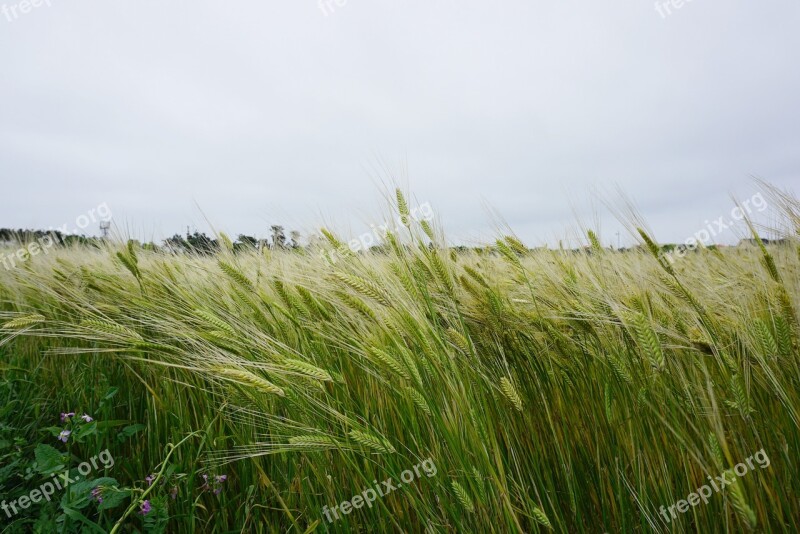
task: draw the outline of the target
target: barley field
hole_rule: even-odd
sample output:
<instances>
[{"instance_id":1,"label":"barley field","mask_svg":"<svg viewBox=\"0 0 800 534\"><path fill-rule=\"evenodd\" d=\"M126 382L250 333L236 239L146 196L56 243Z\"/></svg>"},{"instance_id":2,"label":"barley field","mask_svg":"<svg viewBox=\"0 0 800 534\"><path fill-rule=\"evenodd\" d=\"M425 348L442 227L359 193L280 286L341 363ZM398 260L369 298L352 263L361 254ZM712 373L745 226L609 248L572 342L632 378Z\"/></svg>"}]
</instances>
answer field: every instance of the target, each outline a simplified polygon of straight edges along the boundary
<instances>
[{"instance_id":1,"label":"barley field","mask_svg":"<svg viewBox=\"0 0 800 534\"><path fill-rule=\"evenodd\" d=\"M422 533L793 532L800 532L800 324L800 204L786 193L764 186L778 243L763 244L753 224L751 245L699 249L672 261L633 212L627 222L642 246L622 251L602 247L594 231L586 229L582 249L531 249L510 234L477 249L451 249L439 224L411 220L409 226L389 235L380 253L348 253L344 238L325 230L326 242L296 250L236 250L223 233L219 254L202 255L157 253L127 242L109 241L104 246L54 249L0 275L0 445L3 532L239 532L243 533L380 532ZM64 474L75 481L35 502L35 491ZM393 217L408 212L406 198L398 191Z\"/></svg>"}]
</instances>

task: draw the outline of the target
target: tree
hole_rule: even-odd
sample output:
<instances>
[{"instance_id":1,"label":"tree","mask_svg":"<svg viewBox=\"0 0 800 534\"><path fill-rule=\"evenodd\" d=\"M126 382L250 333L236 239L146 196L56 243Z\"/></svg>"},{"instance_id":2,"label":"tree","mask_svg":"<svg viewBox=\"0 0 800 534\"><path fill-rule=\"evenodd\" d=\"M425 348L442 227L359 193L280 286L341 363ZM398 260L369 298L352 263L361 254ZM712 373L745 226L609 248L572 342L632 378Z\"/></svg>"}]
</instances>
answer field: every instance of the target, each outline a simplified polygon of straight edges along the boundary
<instances>
[{"instance_id":1,"label":"tree","mask_svg":"<svg viewBox=\"0 0 800 534\"><path fill-rule=\"evenodd\" d=\"M237 243L234 244L234 249L243 248L258 248L259 241L255 237L239 234L237 238Z\"/></svg>"},{"instance_id":2,"label":"tree","mask_svg":"<svg viewBox=\"0 0 800 534\"><path fill-rule=\"evenodd\" d=\"M191 250L200 254L211 254L218 250L218 243L216 240L209 238L206 234L195 231L192 235L187 234L186 240Z\"/></svg>"},{"instance_id":3,"label":"tree","mask_svg":"<svg viewBox=\"0 0 800 534\"><path fill-rule=\"evenodd\" d=\"M189 245L180 234L176 234L171 237L164 240L164 246L169 250L173 252L185 252L189 250Z\"/></svg>"},{"instance_id":4,"label":"tree","mask_svg":"<svg viewBox=\"0 0 800 534\"><path fill-rule=\"evenodd\" d=\"M286 244L286 238L283 226L277 225L271 226L272 238L272 248L285 248Z\"/></svg>"},{"instance_id":5,"label":"tree","mask_svg":"<svg viewBox=\"0 0 800 534\"><path fill-rule=\"evenodd\" d=\"M299 240L301 235L299 231L294 230L290 232L291 242L291 246L294 250L295 249L299 248Z\"/></svg>"}]
</instances>

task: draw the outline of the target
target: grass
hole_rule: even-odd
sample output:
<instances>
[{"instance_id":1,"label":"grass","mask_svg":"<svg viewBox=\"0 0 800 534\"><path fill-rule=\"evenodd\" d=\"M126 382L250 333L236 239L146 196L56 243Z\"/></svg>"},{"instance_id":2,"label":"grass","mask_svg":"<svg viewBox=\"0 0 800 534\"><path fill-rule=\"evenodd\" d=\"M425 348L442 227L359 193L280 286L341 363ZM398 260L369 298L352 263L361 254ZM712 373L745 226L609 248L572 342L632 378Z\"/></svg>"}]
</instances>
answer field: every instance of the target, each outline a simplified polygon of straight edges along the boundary
<instances>
[{"instance_id":1,"label":"grass","mask_svg":"<svg viewBox=\"0 0 800 534\"><path fill-rule=\"evenodd\" d=\"M768 186L774 220L780 220L788 240L785 244L698 250L672 264L659 255L660 248L646 231L638 230L644 246L624 253L601 248L594 232L587 232L585 250L529 250L513 236L503 236L490 248L457 253L447 248L441 230L412 220L409 228L390 236L386 254L336 254L338 239L316 249L235 253L226 246L216 256L175 256L109 243L103 250L65 249L31 259L14 271L0 271L0 353L4 428L18 437L17 454L30 456L37 443L59 444L48 432L59 412L74 409L102 415L106 429L144 424L144 431L125 436L100 431L91 443L76 444L70 454L83 458L107 447L117 460L111 474L131 497L116 509L81 508L81 517L105 530L170 532L683 532L800 531L798 292L800 290L798 201ZM669 523L658 513L763 448L771 461ZM424 477L329 524L322 511L431 458L436 475ZM2 488L7 496L36 488L37 478L9 472ZM42 509L33 508L7 527L9 532L33 530ZM158 471L180 489L174 500L168 496L172 483L149 488L143 480ZM62 532L87 524L68 512L58 525ZM227 475L213 492L205 476ZM136 512L145 496L152 502L153 512ZM395 209L408 211L401 194Z\"/></svg>"}]
</instances>

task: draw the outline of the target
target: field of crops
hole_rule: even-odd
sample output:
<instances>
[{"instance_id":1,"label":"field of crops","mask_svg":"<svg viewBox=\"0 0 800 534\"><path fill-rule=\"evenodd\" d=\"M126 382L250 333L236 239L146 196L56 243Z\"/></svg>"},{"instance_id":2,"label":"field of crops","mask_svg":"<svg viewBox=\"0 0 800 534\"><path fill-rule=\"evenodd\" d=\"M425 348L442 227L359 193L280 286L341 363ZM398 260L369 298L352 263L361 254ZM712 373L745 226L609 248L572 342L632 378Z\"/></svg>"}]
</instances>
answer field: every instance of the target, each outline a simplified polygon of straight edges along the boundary
<instances>
[{"instance_id":1,"label":"field of crops","mask_svg":"<svg viewBox=\"0 0 800 534\"><path fill-rule=\"evenodd\" d=\"M503 236L486 248L457 251L447 247L441 228L416 220L392 235L382 253L349 253L333 234L315 249L235 251L223 234L221 251L215 255L166 254L116 242L99 248L56 249L0 274L0 476L2 532L533 532L800 532L800 326L800 203L768 187L771 219L787 239L764 246L753 227L753 245L698 250L668 261L643 225L629 222L642 247L619 252L601 246L594 232L587 230L583 250L529 249L513 236ZM400 194L393 217L409 210Z\"/></svg>"}]
</instances>

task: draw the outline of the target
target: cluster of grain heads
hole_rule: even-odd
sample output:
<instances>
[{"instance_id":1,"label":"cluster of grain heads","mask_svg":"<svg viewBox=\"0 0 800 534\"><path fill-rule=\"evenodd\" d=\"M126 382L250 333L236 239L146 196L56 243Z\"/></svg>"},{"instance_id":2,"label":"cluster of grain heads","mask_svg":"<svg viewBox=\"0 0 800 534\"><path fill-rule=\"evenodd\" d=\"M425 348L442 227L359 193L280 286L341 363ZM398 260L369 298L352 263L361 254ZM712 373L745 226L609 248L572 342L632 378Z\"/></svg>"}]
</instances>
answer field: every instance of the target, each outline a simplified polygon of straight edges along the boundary
<instances>
[{"instance_id":1,"label":"cluster of grain heads","mask_svg":"<svg viewBox=\"0 0 800 534\"><path fill-rule=\"evenodd\" d=\"M648 523L641 502L671 503L695 489L700 470L717 474L758 446L784 452L800 441L796 305L800 282L796 244L763 243L770 260L760 246L703 250L670 264L653 237L640 231L643 249L604 250L595 231L586 231L588 249L532 250L510 235L480 249L447 250L437 228L413 219L405 195L394 193L392 202L408 224L389 234L379 253L353 252L331 232L310 251L240 249L221 236L217 255L161 254L128 245L95 252L53 251L48 264L32 262L28 271L0 274L0 353L19 366L28 359L63 382L83 368L110 376L141 412L155 441L172 432L207 427L217 456L236 465L243 487L270 488L264 501L247 511L278 530L306 531L318 519L320 509L414 465L410 458L431 455L449 477L417 481L411 490L347 514L342 531L533 532L551 528L564 532L635 532ZM800 530L800 505L791 462L776 462L755 481L747 479L673 525L711 533L727 520L769 531ZM102 367L58 356L69 352L103 357ZM216 416L218 403L246 407L254 413ZM219 531L250 531L251 526L220 518ZM164 400L174 417L166 418L142 391ZM239 507L216 512L214 517L239 518ZM200 513L188 503L180 514ZM135 375L150 389L139 388Z\"/></svg>"}]
</instances>

